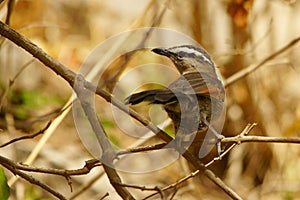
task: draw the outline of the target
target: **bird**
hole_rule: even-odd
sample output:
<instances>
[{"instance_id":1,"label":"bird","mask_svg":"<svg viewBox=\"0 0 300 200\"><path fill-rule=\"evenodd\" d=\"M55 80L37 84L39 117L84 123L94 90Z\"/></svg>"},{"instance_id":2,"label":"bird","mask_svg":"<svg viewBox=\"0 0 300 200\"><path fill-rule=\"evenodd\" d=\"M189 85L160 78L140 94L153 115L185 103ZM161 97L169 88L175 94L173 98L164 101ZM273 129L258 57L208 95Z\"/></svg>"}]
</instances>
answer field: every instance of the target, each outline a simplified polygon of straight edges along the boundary
<instances>
[{"instance_id":1,"label":"bird","mask_svg":"<svg viewBox=\"0 0 300 200\"><path fill-rule=\"evenodd\" d=\"M187 146L191 145L197 133L207 131L209 128L219 140L224 137L209 125L220 116L224 106L225 91L221 80L216 71L216 66L210 56L205 49L199 46L191 45L179 45L181 46L167 47L169 48L161 47L152 49L152 52L170 59L177 69L180 75L177 79L164 89L159 89L147 90L132 94L125 99L125 104L135 105L143 102L147 102L150 104L161 104L173 122L175 130L176 149L182 152L186 150Z\"/></svg>"}]
</instances>

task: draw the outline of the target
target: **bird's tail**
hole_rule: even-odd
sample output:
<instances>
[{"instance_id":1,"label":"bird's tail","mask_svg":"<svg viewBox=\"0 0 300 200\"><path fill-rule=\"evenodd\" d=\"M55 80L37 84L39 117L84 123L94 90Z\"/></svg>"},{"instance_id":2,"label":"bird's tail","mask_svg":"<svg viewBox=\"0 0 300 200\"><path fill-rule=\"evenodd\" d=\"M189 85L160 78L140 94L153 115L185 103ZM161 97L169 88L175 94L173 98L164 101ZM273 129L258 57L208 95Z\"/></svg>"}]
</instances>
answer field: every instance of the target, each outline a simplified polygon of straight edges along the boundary
<instances>
[{"instance_id":1,"label":"bird's tail","mask_svg":"<svg viewBox=\"0 0 300 200\"><path fill-rule=\"evenodd\" d=\"M133 94L129 96L125 99L125 104L130 104L134 105L143 102L147 102L155 104L165 104L169 102L174 100L175 96L172 91L165 89L166 90L161 90L150 90L137 93Z\"/></svg>"}]
</instances>

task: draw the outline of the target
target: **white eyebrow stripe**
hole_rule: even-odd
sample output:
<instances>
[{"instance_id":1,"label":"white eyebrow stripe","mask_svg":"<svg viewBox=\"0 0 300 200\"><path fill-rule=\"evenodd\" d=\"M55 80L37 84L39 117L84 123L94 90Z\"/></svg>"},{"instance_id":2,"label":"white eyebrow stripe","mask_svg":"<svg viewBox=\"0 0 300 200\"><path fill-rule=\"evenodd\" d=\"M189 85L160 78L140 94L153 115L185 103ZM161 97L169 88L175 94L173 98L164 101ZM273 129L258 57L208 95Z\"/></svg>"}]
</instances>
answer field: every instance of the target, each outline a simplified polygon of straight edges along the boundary
<instances>
[{"instance_id":1,"label":"white eyebrow stripe","mask_svg":"<svg viewBox=\"0 0 300 200\"><path fill-rule=\"evenodd\" d=\"M199 56L203 58L203 60L204 60L209 63L212 64L213 64L211 60L208 58L202 53L192 48L185 47L181 47L181 48L176 49L178 53L179 52L182 51L189 54L196 54L194 55Z\"/></svg>"}]
</instances>

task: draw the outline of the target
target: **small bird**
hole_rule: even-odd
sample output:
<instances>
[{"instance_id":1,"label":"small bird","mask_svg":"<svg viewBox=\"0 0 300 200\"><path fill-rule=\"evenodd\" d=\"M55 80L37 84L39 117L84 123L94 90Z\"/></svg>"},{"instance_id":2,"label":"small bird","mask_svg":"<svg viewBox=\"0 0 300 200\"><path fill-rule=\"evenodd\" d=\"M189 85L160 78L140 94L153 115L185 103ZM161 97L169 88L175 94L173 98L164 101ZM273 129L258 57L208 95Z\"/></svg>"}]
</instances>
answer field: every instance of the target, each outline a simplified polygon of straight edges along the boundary
<instances>
[{"instance_id":1,"label":"small bird","mask_svg":"<svg viewBox=\"0 0 300 200\"><path fill-rule=\"evenodd\" d=\"M190 45L182 45L169 48L156 48L152 50L155 53L169 58L174 64L181 76L164 89L148 90L133 94L129 96L125 99L125 103L133 105L143 102L148 102L151 104L161 104L172 120L175 128L175 138L177 150L183 151L186 149L182 148L190 145L197 132L207 131L209 127L217 138L221 140L222 136L210 126L211 121L216 120L223 110L224 99L225 93L223 85L216 72L215 65L208 53L201 47Z\"/></svg>"}]
</instances>

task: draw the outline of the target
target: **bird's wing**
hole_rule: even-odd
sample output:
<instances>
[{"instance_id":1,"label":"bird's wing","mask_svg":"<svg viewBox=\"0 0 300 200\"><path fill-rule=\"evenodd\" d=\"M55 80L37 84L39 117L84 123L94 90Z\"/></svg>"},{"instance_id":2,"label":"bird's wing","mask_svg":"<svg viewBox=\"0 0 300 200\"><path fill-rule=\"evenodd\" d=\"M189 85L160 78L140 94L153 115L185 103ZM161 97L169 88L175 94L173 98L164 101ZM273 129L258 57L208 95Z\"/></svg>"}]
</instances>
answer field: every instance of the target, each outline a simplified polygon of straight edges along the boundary
<instances>
[{"instance_id":1,"label":"bird's wing","mask_svg":"<svg viewBox=\"0 0 300 200\"><path fill-rule=\"evenodd\" d=\"M213 98L221 100L225 99L224 98L224 89L220 80L215 77L210 76L209 74L194 72L189 72L182 75L176 80L169 85L168 89L175 93L176 94L192 95L196 94L198 96L200 95L213 97Z\"/></svg>"},{"instance_id":2,"label":"bird's wing","mask_svg":"<svg viewBox=\"0 0 300 200\"><path fill-rule=\"evenodd\" d=\"M203 96L211 97L221 101L225 101L224 100L225 93L221 81L215 77L213 77L204 73L193 72L189 72L182 75L176 80L169 85L166 89L156 90L149 90L130 95L130 96L125 99L125 104L137 104L143 101L156 104L163 104L175 102L178 98L195 95L198 97Z\"/></svg>"},{"instance_id":3,"label":"bird's wing","mask_svg":"<svg viewBox=\"0 0 300 200\"><path fill-rule=\"evenodd\" d=\"M129 96L125 99L125 104L130 104L134 105L143 102L148 102L152 104L164 104L176 101L176 97L173 92L168 89L163 89L159 90L150 90L144 91L137 93L133 94Z\"/></svg>"}]
</instances>

